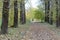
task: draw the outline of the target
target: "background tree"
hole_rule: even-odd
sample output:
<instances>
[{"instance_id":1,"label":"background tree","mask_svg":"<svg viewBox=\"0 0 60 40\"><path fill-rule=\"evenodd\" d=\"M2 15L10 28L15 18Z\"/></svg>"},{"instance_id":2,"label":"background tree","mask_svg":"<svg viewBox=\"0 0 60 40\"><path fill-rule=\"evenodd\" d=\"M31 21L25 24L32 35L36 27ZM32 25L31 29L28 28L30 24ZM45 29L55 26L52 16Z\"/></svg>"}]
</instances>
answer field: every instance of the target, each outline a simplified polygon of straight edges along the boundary
<instances>
[{"instance_id":1,"label":"background tree","mask_svg":"<svg viewBox=\"0 0 60 40\"><path fill-rule=\"evenodd\" d=\"M59 27L59 23L58 12L58 0L54 0L56 1L56 26Z\"/></svg>"},{"instance_id":2,"label":"background tree","mask_svg":"<svg viewBox=\"0 0 60 40\"><path fill-rule=\"evenodd\" d=\"M17 0L14 0L14 26L15 28L18 27L18 5L17 2L18 4Z\"/></svg>"},{"instance_id":3,"label":"background tree","mask_svg":"<svg viewBox=\"0 0 60 40\"><path fill-rule=\"evenodd\" d=\"M58 7L59 11L59 27L60 25L60 0L58 1L59 3L59 9Z\"/></svg>"},{"instance_id":4,"label":"background tree","mask_svg":"<svg viewBox=\"0 0 60 40\"><path fill-rule=\"evenodd\" d=\"M49 17L50 5L50 0L47 0L47 21L49 24Z\"/></svg>"},{"instance_id":5,"label":"background tree","mask_svg":"<svg viewBox=\"0 0 60 40\"><path fill-rule=\"evenodd\" d=\"M25 0L21 0L20 5L20 22L21 24L25 24L26 23L26 19L25 10Z\"/></svg>"},{"instance_id":6,"label":"background tree","mask_svg":"<svg viewBox=\"0 0 60 40\"><path fill-rule=\"evenodd\" d=\"M49 17L49 24L53 24L53 10L52 12L53 6L53 2L54 1L50 0L50 6Z\"/></svg>"},{"instance_id":7,"label":"background tree","mask_svg":"<svg viewBox=\"0 0 60 40\"><path fill-rule=\"evenodd\" d=\"M50 0L45 0L45 22L48 22L49 24L49 17L50 5Z\"/></svg>"},{"instance_id":8,"label":"background tree","mask_svg":"<svg viewBox=\"0 0 60 40\"><path fill-rule=\"evenodd\" d=\"M46 8L47 10L47 1L45 1L45 22L47 22L47 13L46 15L47 12Z\"/></svg>"},{"instance_id":9,"label":"background tree","mask_svg":"<svg viewBox=\"0 0 60 40\"><path fill-rule=\"evenodd\" d=\"M56 26L59 27L60 25L60 0L55 0L56 2Z\"/></svg>"}]
</instances>

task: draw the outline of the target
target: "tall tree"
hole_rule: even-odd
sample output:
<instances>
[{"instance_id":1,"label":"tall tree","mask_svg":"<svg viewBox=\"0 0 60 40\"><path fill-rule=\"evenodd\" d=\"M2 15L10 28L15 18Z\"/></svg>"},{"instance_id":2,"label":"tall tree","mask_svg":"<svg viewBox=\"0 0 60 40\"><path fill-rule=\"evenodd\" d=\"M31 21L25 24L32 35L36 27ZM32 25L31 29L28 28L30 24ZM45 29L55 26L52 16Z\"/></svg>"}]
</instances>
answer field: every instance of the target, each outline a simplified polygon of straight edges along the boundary
<instances>
[{"instance_id":1,"label":"tall tree","mask_svg":"<svg viewBox=\"0 0 60 40\"><path fill-rule=\"evenodd\" d=\"M56 2L56 26L59 27L60 25L60 0L55 0Z\"/></svg>"},{"instance_id":2,"label":"tall tree","mask_svg":"<svg viewBox=\"0 0 60 40\"><path fill-rule=\"evenodd\" d=\"M1 30L2 34L6 34L8 31L8 23L9 11L9 1L11 0L4 0L3 2L3 6L2 17L2 23Z\"/></svg>"},{"instance_id":3,"label":"tall tree","mask_svg":"<svg viewBox=\"0 0 60 40\"><path fill-rule=\"evenodd\" d=\"M59 3L59 9L58 7L59 11L59 27L60 25L60 0L58 1Z\"/></svg>"},{"instance_id":4,"label":"tall tree","mask_svg":"<svg viewBox=\"0 0 60 40\"><path fill-rule=\"evenodd\" d=\"M49 17L50 5L50 0L45 0L45 22L48 22L49 24Z\"/></svg>"},{"instance_id":5,"label":"tall tree","mask_svg":"<svg viewBox=\"0 0 60 40\"><path fill-rule=\"evenodd\" d=\"M52 26L53 22L53 12L51 10L49 18L49 22Z\"/></svg>"},{"instance_id":6,"label":"tall tree","mask_svg":"<svg viewBox=\"0 0 60 40\"><path fill-rule=\"evenodd\" d=\"M56 4L56 27L59 27L59 23L58 12L58 0L55 0Z\"/></svg>"},{"instance_id":7,"label":"tall tree","mask_svg":"<svg viewBox=\"0 0 60 40\"><path fill-rule=\"evenodd\" d=\"M14 0L14 26L15 28L18 27L18 5L17 2L18 4L17 0Z\"/></svg>"},{"instance_id":8,"label":"tall tree","mask_svg":"<svg viewBox=\"0 0 60 40\"><path fill-rule=\"evenodd\" d=\"M53 13L52 9L53 5L52 7L53 3L52 2L54 1L50 0L50 8L49 19L49 24L51 24L52 26L53 22Z\"/></svg>"},{"instance_id":9,"label":"tall tree","mask_svg":"<svg viewBox=\"0 0 60 40\"><path fill-rule=\"evenodd\" d=\"M45 22L47 22L47 0L45 0Z\"/></svg>"},{"instance_id":10,"label":"tall tree","mask_svg":"<svg viewBox=\"0 0 60 40\"><path fill-rule=\"evenodd\" d=\"M50 5L50 0L48 0L47 5L47 21L49 24L49 17Z\"/></svg>"},{"instance_id":11,"label":"tall tree","mask_svg":"<svg viewBox=\"0 0 60 40\"><path fill-rule=\"evenodd\" d=\"M25 10L25 0L21 0L20 5L20 22L21 24L25 24L26 23L26 19Z\"/></svg>"}]
</instances>

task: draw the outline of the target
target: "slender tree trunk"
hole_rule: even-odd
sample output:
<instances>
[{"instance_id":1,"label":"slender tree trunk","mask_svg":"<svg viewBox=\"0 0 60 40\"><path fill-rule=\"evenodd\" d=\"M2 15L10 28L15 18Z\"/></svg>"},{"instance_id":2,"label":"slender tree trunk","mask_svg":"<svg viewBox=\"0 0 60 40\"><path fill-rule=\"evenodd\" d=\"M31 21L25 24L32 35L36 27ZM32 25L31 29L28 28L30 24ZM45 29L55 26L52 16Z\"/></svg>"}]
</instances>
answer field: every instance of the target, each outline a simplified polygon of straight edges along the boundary
<instances>
[{"instance_id":1,"label":"slender tree trunk","mask_svg":"<svg viewBox=\"0 0 60 40\"><path fill-rule=\"evenodd\" d=\"M8 23L9 11L9 1L11 0L4 0L3 2L3 6L2 17L2 23L1 30L2 34L6 34L8 31Z\"/></svg>"},{"instance_id":2,"label":"slender tree trunk","mask_svg":"<svg viewBox=\"0 0 60 40\"><path fill-rule=\"evenodd\" d=\"M18 27L18 7L17 0L14 0L14 26L15 28Z\"/></svg>"},{"instance_id":3,"label":"slender tree trunk","mask_svg":"<svg viewBox=\"0 0 60 40\"><path fill-rule=\"evenodd\" d=\"M45 0L45 22L47 22L47 2Z\"/></svg>"},{"instance_id":4,"label":"slender tree trunk","mask_svg":"<svg viewBox=\"0 0 60 40\"><path fill-rule=\"evenodd\" d=\"M52 19L53 15L53 12L51 11L49 18L49 22L52 26L53 22L53 17Z\"/></svg>"},{"instance_id":5,"label":"slender tree trunk","mask_svg":"<svg viewBox=\"0 0 60 40\"><path fill-rule=\"evenodd\" d=\"M56 27L59 27L59 23L58 12L58 0L54 0L56 1Z\"/></svg>"},{"instance_id":6,"label":"slender tree trunk","mask_svg":"<svg viewBox=\"0 0 60 40\"><path fill-rule=\"evenodd\" d=\"M51 1L47 0L45 2L45 22L49 23L49 16L50 6L50 2Z\"/></svg>"},{"instance_id":7,"label":"slender tree trunk","mask_svg":"<svg viewBox=\"0 0 60 40\"><path fill-rule=\"evenodd\" d=\"M25 5L24 0L21 0L20 5L20 22L21 24L25 24L26 23L26 19L25 10Z\"/></svg>"},{"instance_id":8,"label":"slender tree trunk","mask_svg":"<svg viewBox=\"0 0 60 40\"><path fill-rule=\"evenodd\" d=\"M50 0L50 8L49 19L49 24L51 24L52 26L53 22L53 15L52 6L53 8L52 4L52 0Z\"/></svg>"},{"instance_id":9,"label":"slender tree trunk","mask_svg":"<svg viewBox=\"0 0 60 40\"><path fill-rule=\"evenodd\" d=\"M60 0L59 1L59 9L58 7L59 11L59 27L60 25Z\"/></svg>"},{"instance_id":10,"label":"slender tree trunk","mask_svg":"<svg viewBox=\"0 0 60 40\"><path fill-rule=\"evenodd\" d=\"M58 25L57 27L60 27L60 0L57 0L58 4L57 2L57 14L56 12L58 19L57 18L58 23L57 21Z\"/></svg>"},{"instance_id":11,"label":"slender tree trunk","mask_svg":"<svg viewBox=\"0 0 60 40\"><path fill-rule=\"evenodd\" d=\"M49 24L49 17L50 5L50 0L48 0L48 4L46 5L48 5L47 10L47 21Z\"/></svg>"}]
</instances>

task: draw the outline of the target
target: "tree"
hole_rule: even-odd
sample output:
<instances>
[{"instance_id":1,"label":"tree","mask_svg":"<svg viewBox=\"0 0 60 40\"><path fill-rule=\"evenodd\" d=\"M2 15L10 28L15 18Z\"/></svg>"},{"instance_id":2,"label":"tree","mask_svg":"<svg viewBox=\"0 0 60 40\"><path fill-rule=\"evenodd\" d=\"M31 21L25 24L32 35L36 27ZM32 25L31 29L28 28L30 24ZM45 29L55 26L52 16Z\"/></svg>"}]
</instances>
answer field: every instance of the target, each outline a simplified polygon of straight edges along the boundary
<instances>
[{"instance_id":1,"label":"tree","mask_svg":"<svg viewBox=\"0 0 60 40\"><path fill-rule=\"evenodd\" d=\"M45 22L47 22L47 0L45 0Z\"/></svg>"},{"instance_id":2,"label":"tree","mask_svg":"<svg viewBox=\"0 0 60 40\"><path fill-rule=\"evenodd\" d=\"M50 5L50 0L48 0L47 3L47 21L49 24L49 17Z\"/></svg>"},{"instance_id":3,"label":"tree","mask_svg":"<svg viewBox=\"0 0 60 40\"><path fill-rule=\"evenodd\" d=\"M17 0L14 0L14 26L15 28L18 27L18 7Z\"/></svg>"},{"instance_id":4,"label":"tree","mask_svg":"<svg viewBox=\"0 0 60 40\"><path fill-rule=\"evenodd\" d=\"M2 34L6 34L8 31L8 23L9 11L9 1L11 0L4 0L3 2L3 6L2 17L2 23L1 30Z\"/></svg>"},{"instance_id":5,"label":"tree","mask_svg":"<svg viewBox=\"0 0 60 40\"><path fill-rule=\"evenodd\" d=\"M49 17L50 5L50 0L45 0L45 22L48 22L49 24Z\"/></svg>"},{"instance_id":6,"label":"tree","mask_svg":"<svg viewBox=\"0 0 60 40\"><path fill-rule=\"evenodd\" d=\"M59 23L58 12L58 0L54 0L56 1L56 27L59 27Z\"/></svg>"},{"instance_id":7,"label":"tree","mask_svg":"<svg viewBox=\"0 0 60 40\"><path fill-rule=\"evenodd\" d=\"M51 24L52 26L53 22L53 10L52 12L53 5L52 7L53 3L52 2L54 1L50 0L50 6L49 17L49 24Z\"/></svg>"},{"instance_id":8,"label":"tree","mask_svg":"<svg viewBox=\"0 0 60 40\"><path fill-rule=\"evenodd\" d=\"M59 11L59 27L60 25L60 0L58 0L59 4L59 9L58 7Z\"/></svg>"},{"instance_id":9,"label":"tree","mask_svg":"<svg viewBox=\"0 0 60 40\"><path fill-rule=\"evenodd\" d=\"M56 2L56 27L59 27L60 25L60 0L55 0Z\"/></svg>"},{"instance_id":10,"label":"tree","mask_svg":"<svg viewBox=\"0 0 60 40\"><path fill-rule=\"evenodd\" d=\"M24 0L21 0L20 5L20 22L21 24L25 24L26 23L26 19L25 10L25 4Z\"/></svg>"},{"instance_id":11,"label":"tree","mask_svg":"<svg viewBox=\"0 0 60 40\"><path fill-rule=\"evenodd\" d=\"M52 20L53 14L53 12L51 11L49 19L49 24L51 24L52 26L53 22L53 18Z\"/></svg>"}]
</instances>

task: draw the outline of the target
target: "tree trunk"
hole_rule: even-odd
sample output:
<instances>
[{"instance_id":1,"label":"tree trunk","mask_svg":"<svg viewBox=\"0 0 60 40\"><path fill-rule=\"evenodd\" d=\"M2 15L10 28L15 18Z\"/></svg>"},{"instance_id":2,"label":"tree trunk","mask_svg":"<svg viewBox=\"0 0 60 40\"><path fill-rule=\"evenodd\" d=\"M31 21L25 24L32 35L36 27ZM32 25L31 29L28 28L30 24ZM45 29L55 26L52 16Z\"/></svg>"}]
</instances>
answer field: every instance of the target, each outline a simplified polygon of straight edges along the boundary
<instances>
[{"instance_id":1,"label":"tree trunk","mask_svg":"<svg viewBox=\"0 0 60 40\"><path fill-rule=\"evenodd\" d=\"M15 0L14 3L14 26L15 28L18 27L18 7L17 0Z\"/></svg>"},{"instance_id":2,"label":"tree trunk","mask_svg":"<svg viewBox=\"0 0 60 40\"><path fill-rule=\"evenodd\" d=\"M21 0L20 5L20 22L21 24L25 24L26 23L26 19L25 10L25 5L24 0Z\"/></svg>"},{"instance_id":3,"label":"tree trunk","mask_svg":"<svg viewBox=\"0 0 60 40\"><path fill-rule=\"evenodd\" d=\"M52 4L53 6L52 0L50 0L50 8L49 19L49 24L51 24L52 26L53 22L53 11L52 8L53 10L52 6L53 8Z\"/></svg>"},{"instance_id":4,"label":"tree trunk","mask_svg":"<svg viewBox=\"0 0 60 40\"><path fill-rule=\"evenodd\" d=\"M59 27L60 25L60 0L59 1L59 9L58 7L59 11Z\"/></svg>"},{"instance_id":5,"label":"tree trunk","mask_svg":"<svg viewBox=\"0 0 60 40\"><path fill-rule=\"evenodd\" d=\"M51 1L47 0L45 2L45 22L49 23L49 16L50 6L50 2Z\"/></svg>"},{"instance_id":6,"label":"tree trunk","mask_svg":"<svg viewBox=\"0 0 60 40\"><path fill-rule=\"evenodd\" d=\"M45 0L45 22L47 22L47 2Z\"/></svg>"},{"instance_id":7,"label":"tree trunk","mask_svg":"<svg viewBox=\"0 0 60 40\"><path fill-rule=\"evenodd\" d=\"M2 17L2 23L1 30L2 34L6 34L8 31L8 23L9 11L9 1L11 0L4 0L3 2L3 6Z\"/></svg>"},{"instance_id":8,"label":"tree trunk","mask_svg":"<svg viewBox=\"0 0 60 40\"><path fill-rule=\"evenodd\" d=\"M56 27L59 27L59 23L58 12L58 0L54 0L56 1Z\"/></svg>"},{"instance_id":9,"label":"tree trunk","mask_svg":"<svg viewBox=\"0 0 60 40\"><path fill-rule=\"evenodd\" d=\"M52 26L53 22L53 17L52 19L53 15L53 12L51 11L49 18L49 22Z\"/></svg>"},{"instance_id":10,"label":"tree trunk","mask_svg":"<svg viewBox=\"0 0 60 40\"><path fill-rule=\"evenodd\" d=\"M50 0L48 0L47 6L48 4L47 11L47 21L49 24L49 17L50 5Z\"/></svg>"}]
</instances>

